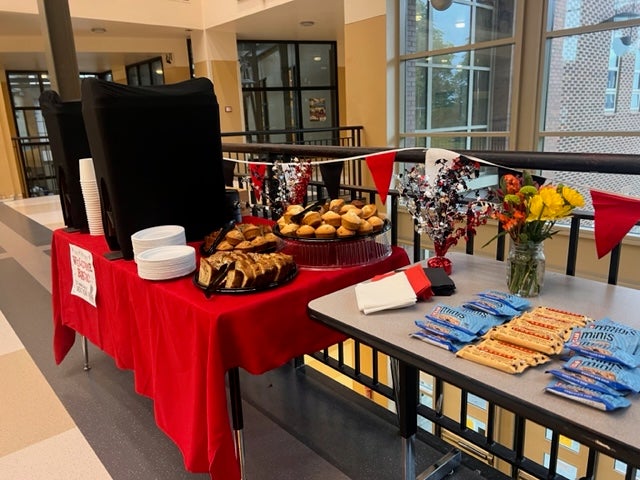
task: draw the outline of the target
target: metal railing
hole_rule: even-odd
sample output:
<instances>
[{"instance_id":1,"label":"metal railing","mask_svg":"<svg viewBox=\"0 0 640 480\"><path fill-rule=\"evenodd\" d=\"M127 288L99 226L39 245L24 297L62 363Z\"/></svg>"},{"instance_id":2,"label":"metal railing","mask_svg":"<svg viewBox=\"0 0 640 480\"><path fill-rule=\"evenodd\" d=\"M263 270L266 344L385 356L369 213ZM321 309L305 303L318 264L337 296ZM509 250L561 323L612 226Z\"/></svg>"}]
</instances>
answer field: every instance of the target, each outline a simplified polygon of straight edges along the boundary
<instances>
[{"instance_id":1,"label":"metal railing","mask_svg":"<svg viewBox=\"0 0 640 480\"><path fill-rule=\"evenodd\" d=\"M535 429L532 422L483 399L473 396L462 388L454 387L441 379L421 372L421 400L418 406L420 433L424 436L428 433L452 443L468 454L514 478L564 478L559 467L564 452L559 446L570 441L555 431L546 433L542 428L534 438L527 437L527 432ZM297 366L307 368L316 361L335 369L348 379L359 384L365 395L388 407L394 403L393 385L387 373L388 356L358 341L350 340L297 360ZM481 158L504 168L536 170L558 170L640 175L640 156L523 152L509 152L461 151L460 153ZM384 150L384 148L360 148L241 144L223 144L224 154L287 160L295 157L310 160L355 157ZM615 461L615 457L606 457L584 446L579 446L584 455L577 461L578 478L636 479L637 469ZM593 214L589 212L576 212L569 226L569 238L565 274L575 275L581 225L584 220L593 220ZM375 189L352 183L341 183L340 188L345 198L364 198L373 203L378 195ZM388 213L392 222L392 243L398 244L397 218L401 209L398 190L391 189L389 193ZM415 164L424 163L424 152L417 150L407 150L396 153L396 162ZM619 244L610 255L608 283L616 284L622 248ZM425 252L421 236L414 232L412 242L404 247L413 252L413 261L424 260ZM530 458L527 448L532 441L544 447L547 461ZM309 200L325 196L322 181L311 181L308 190ZM504 260L505 246L503 242L496 242L495 258ZM444 414L443 403L454 402L453 414ZM475 246L472 237L465 246L466 253L474 254Z\"/></svg>"}]
</instances>

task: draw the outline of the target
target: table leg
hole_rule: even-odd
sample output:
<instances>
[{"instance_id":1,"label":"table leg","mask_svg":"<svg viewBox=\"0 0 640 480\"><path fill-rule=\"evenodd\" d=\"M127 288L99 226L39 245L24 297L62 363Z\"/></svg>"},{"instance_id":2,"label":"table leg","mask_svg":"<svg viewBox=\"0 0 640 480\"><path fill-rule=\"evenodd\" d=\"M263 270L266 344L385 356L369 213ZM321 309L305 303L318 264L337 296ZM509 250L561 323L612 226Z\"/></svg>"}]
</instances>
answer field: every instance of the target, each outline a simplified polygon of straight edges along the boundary
<instances>
[{"instance_id":1,"label":"table leg","mask_svg":"<svg viewBox=\"0 0 640 480\"><path fill-rule=\"evenodd\" d=\"M88 341L86 336L82 336L82 347L84 363L83 367L84 371L87 371L91 369L91 367L89 363L88 350Z\"/></svg>"},{"instance_id":2,"label":"table leg","mask_svg":"<svg viewBox=\"0 0 640 480\"><path fill-rule=\"evenodd\" d=\"M415 459L415 436L417 428L418 380L418 369L407 364L397 359L391 358L391 370L394 387L394 392L396 404L396 408L399 421L400 434L402 438L403 454L403 480L416 480Z\"/></svg>"},{"instance_id":3,"label":"table leg","mask_svg":"<svg viewBox=\"0 0 640 480\"><path fill-rule=\"evenodd\" d=\"M228 375L230 395L231 411L236 453L236 458L238 459L240 470L242 480L246 480L245 467L245 456L243 436L243 423L242 402L240 386L239 371L236 366L228 371Z\"/></svg>"}]
</instances>

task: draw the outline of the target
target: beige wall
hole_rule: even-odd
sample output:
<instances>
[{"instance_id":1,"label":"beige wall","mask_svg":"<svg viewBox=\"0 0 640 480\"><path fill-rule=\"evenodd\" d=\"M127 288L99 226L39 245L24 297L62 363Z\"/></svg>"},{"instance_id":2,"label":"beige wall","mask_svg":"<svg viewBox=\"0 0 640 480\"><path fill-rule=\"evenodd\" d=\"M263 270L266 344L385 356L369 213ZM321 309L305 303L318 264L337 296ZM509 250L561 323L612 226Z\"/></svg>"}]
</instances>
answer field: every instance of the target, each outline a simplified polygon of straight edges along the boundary
<instances>
[{"instance_id":1,"label":"beige wall","mask_svg":"<svg viewBox=\"0 0 640 480\"><path fill-rule=\"evenodd\" d=\"M0 71L0 87L1 91L0 100L0 135L0 200L19 198L26 196L21 180L22 176L19 169L19 164L15 158L14 151L11 141L11 137L15 135L11 111L11 107L6 80L6 75L4 71Z\"/></svg>"}]
</instances>

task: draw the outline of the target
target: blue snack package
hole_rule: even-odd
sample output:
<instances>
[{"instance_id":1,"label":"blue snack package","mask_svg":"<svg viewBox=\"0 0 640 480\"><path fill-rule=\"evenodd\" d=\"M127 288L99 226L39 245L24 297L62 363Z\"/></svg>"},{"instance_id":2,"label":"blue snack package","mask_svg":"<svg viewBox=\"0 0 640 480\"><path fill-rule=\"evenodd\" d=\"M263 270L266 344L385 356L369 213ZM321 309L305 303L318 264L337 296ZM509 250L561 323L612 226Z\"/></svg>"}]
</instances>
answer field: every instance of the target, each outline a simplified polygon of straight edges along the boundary
<instances>
[{"instance_id":1,"label":"blue snack package","mask_svg":"<svg viewBox=\"0 0 640 480\"><path fill-rule=\"evenodd\" d=\"M478 295L482 297L487 299L499 301L516 310L520 311L524 311L530 308L530 303L527 299L505 292L494 290L488 290L479 293Z\"/></svg>"},{"instance_id":2,"label":"blue snack package","mask_svg":"<svg viewBox=\"0 0 640 480\"><path fill-rule=\"evenodd\" d=\"M629 393L629 391L622 391L616 390L595 379L582 374L562 369L552 369L545 372L568 383L593 390L605 394L615 396L622 396Z\"/></svg>"},{"instance_id":3,"label":"blue snack package","mask_svg":"<svg viewBox=\"0 0 640 480\"><path fill-rule=\"evenodd\" d=\"M625 338L629 345L628 349L626 351L637 354L640 349L640 331L634 328L614 321L606 317L588 324L585 326L596 330L613 334L617 336Z\"/></svg>"},{"instance_id":4,"label":"blue snack package","mask_svg":"<svg viewBox=\"0 0 640 480\"><path fill-rule=\"evenodd\" d=\"M621 391L630 391L636 393L640 392L640 370L637 368L629 368L620 364L598 359L577 355L570 358L563 366L566 370L579 373L595 379L614 389Z\"/></svg>"},{"instance_id":5,"label":"blue snack package","mask_svg":"<svg viewBox=\"0 0 640 480\"><path fill-rule=\"evenodd\" d=\"M415 324L422 329L428 332L443 336L450 339L463 343L468 343L477 339L477 336L460 329L453 325L443 322L435 321L427 318L424 320L416 320Z\"/></svg>"},{"instance_id":6,"label":"blue snack package","mask_svg":"<svg viewBox=\"0 0 640 480\"><path fill-rule=\"evenodd\" d=\"M585 327L583 328L575 328L571 333L569 339L565 345L568 349L579 354L603 360L619 363L627 367L633 368L640 365L640 358L634 354L636 347L635 341L627 337L612 332L594 328Z\"/></svg>"},{"instance_id":7,"label":"blue snack package","mask_svg":"<svg viewBox=\"0 0 640 480\"><path fill-rule=\"evenodd\" d=\"M467 344L448 338L438 334L423 330L410 334L411 337L416 338L430 344L440 347L455 353Z\"/></svg>"},{"instance_id":8,"label":"blue snack package","mask_svg":"<svg viewBox=\"0 0 640 480\"><path fill-rule=\"evenodd\" d=\"M595 391L587 388L564 382L563 380L554 380L545 387L545 391L570 399L601 410L608 411L629 407L631 403L627 398L619 396L614 396Z\"/></svg>"},{"instance_id":9,"label":"blue snack package","mask_svg":"<svg viewBox=\"0 0 640 480\"><path fill-rule=\"evenodd\" d=\"M482 297L479 297L475 299L464 303L463 307L469 309L482 311L493 315L511 318L521 313L517 310L500 301Z\"/></svg>"},{"instance_id":10,"label":"blue snack package","mask_svg":"<svg viewBox=\"0 0 640 480\"><path fill-rule=\"evenodd\" d=\"M476 335L489 329L494 323L491 317L479 315L475 312L468 309L460 308L438 303L426 317L431 320L442 323L443 322L452 325L461 330L471 335Z\"/></svg>"}]
</instances>

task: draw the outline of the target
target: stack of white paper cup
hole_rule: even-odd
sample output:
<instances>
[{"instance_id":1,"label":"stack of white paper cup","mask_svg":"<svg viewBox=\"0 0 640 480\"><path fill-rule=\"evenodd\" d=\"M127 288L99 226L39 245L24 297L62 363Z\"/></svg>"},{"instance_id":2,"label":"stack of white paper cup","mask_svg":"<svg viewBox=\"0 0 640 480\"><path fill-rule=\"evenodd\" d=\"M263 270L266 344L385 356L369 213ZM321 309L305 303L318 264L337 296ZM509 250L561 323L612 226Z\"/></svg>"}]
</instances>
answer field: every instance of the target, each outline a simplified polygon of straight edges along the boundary
<instances>
[{"instance_id":1,"label":"stack of white paper cup","mask_svg":"<svg viewBox=\"0 0 640 480\"><path fill-rule=\"evenodd\" d=\"M83 158L79 160L79 176L85 207L90 235L104 235L99 193L96 178L93 161L93 158Z\"/></svg>"}]
</instances>

